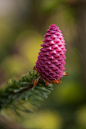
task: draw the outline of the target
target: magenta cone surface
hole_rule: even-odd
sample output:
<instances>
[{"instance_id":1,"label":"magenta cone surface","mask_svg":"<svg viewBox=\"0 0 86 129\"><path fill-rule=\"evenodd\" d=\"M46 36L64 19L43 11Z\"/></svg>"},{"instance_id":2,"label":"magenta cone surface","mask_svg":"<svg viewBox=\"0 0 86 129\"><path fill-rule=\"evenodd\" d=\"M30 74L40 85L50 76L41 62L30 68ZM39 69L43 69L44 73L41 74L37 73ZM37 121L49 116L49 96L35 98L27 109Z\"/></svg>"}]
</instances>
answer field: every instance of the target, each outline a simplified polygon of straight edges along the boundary
<instances>
[{"instance_id":1,"label":"magenta cone surface","mask_svg":"<svg viewBox=\"0 0 86 129\"><path fill-rule=\"evenodd\" d=\"M61 30L59 30L59 28L54 24L52 24L47 31L45 37L44 35L45 39L42 41L45 43L41 44L41 48L42 47L40 50L37 62L36 63L36 67L42 78L47 79L45 80L50 81L59 80L63 75L63 70L65 70L64 64L65 66L65 61L64 61L66 58L65 54L67 50L66 51L64 44L65 46L65 41L63 36L61 32Z\"/></svg>"}]
</instances>

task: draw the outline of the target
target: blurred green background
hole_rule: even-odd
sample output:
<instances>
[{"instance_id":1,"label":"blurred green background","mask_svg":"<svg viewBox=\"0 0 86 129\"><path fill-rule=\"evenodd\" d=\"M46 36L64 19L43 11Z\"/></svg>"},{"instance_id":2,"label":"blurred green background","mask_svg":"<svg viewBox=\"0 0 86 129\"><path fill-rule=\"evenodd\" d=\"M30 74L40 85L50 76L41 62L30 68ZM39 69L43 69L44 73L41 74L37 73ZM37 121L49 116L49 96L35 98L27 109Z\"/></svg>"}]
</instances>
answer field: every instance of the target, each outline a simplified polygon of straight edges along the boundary
<instances>
[{"instance_id":1,"label":"blurred green background","mask_svg":"<svg viewBox=\"0 0 86 129\"><path fill-rule=\"evenodd\" d=\"M14 123L13 128L17 128L17 124L22 127L26 129L30 128L31 129L86 129L86 49L85 35L86 29L86 18L85 20L86 12L86 0L0 0L0 84L4 83L10 78L15 77L19 77L24 74L33 69L34 65L37 60L39 50L45 35L47 30L51 24L56 24L61 30L65 39L67 51L66 56L67 57L66 62L65 68L68 73L68 77L62 77L62 83L57 86L55 84L54 89L47 100L43 102L41 108L35 110L33 114L24 114L22 119L15 115L10 111L2 111L0 118L4 117L5 121L0 123L6 125L5 129L6 128ZM12 122L7 122L7 120Z\"/></svg>"}]
</instances>

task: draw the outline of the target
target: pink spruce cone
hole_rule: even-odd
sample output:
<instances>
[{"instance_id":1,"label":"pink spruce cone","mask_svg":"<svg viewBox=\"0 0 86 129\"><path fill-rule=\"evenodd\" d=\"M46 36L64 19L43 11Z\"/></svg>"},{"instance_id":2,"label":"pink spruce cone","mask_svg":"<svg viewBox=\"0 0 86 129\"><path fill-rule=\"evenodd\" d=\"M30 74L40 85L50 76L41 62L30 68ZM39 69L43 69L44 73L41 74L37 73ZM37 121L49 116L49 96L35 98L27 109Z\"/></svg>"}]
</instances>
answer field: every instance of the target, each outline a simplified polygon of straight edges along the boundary
<instances>
[{"instance_id":1,"label":"pink spruce cone","mask_svg":"<svg viewBox=\"0 0 86 129\"><path fill-rule=\"evenodd\" d=\"M43 78L48 81L52 81L51 82L55 80L59 80L62 76L63 78L63 70L65 70L65 69L64 65L66 64L64 60L66 59L66 58L65 54L67 50L66 51L64 44L65 46L65 41L63 35L59 29L55 24L52 24L47 31L46 35L44 37L46 38L42 41L45 43L41 44L41 48L42 47L40 50L37 62L36 63L36 67L42 78Z\"/></svg>"}]
</instances>

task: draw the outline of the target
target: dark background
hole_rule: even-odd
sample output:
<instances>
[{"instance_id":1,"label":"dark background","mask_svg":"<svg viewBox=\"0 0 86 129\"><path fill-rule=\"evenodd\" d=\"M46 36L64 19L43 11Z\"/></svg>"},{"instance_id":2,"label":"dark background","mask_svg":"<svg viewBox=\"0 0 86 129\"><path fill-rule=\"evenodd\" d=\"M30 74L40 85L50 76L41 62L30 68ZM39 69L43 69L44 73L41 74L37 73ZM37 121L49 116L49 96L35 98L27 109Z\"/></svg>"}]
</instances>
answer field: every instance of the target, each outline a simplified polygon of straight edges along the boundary
<instances>
[{"instance_id":1,"label":"dark background","mask_svg":"<svg viewBox=\"0 0 86 129\"><path fill-rule=\"evenodd\" d=\"M9 128L11 127L16 128L21 125L25 128L29 128L34 129L32 128L49 129L86 129L86 44L85 40L86 40L85 36L86 28L86 0L0 0L0 84L4 83L10 78L15 77L19 77L24 74L33 69L34 66L37 59L38 53L43 40L47 30L51 24L56 24L61 30L65 39L67 52L66 55L67 58L65 68L68 73L68 77L62 77L62 83L54 87L54 89L47 100L43 102L41 108L37 110L35 110L33 114L24 114L22 119L17 116L11 111L3 110L0 117L0 121L1 125L5 125L5 128Z\"/></svg>"}]
</instances>

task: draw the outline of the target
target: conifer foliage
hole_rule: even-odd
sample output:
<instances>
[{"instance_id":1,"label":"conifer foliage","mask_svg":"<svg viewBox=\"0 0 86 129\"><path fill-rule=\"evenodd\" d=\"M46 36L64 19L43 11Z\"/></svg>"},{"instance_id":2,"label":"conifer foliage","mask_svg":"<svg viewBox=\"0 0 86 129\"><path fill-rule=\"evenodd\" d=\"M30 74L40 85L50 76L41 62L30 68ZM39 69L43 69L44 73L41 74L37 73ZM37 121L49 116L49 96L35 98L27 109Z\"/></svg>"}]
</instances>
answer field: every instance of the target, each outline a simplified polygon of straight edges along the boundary
<instances>
[{"instance_id":1,"label":"conifer foliage","mask_svg":"<svg viewBox=\"0 0 86 129\"><path fill-rule=\"evenodd\" d=\"M36 84L38 85L34 87L32 81L38 77L39 77L39 74L35 71L34 70L31 74L30 70L29 73L25 75L20 79L19 80L15 79L9 80L9 81L5 89L1 89L0 92L0 110L4 108L7 108L12 107L12 109L16 111L16 110L18 107L18 105L22 105L22 103L26 102L26 101L32 105L37 108L38 107L40 107L40 103L38 102L44 101L46 99L53 89L53 85L51 84L48 85L50 86L46 86L44 82L45 81L39 80L40 81ZM29 111L28 109L24 111Z\"/></svg>"}]
</instances>

